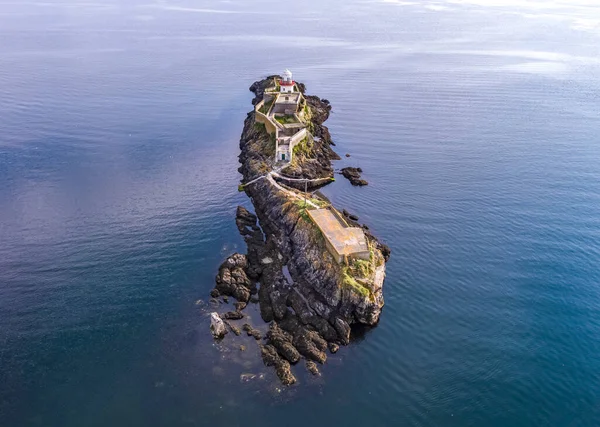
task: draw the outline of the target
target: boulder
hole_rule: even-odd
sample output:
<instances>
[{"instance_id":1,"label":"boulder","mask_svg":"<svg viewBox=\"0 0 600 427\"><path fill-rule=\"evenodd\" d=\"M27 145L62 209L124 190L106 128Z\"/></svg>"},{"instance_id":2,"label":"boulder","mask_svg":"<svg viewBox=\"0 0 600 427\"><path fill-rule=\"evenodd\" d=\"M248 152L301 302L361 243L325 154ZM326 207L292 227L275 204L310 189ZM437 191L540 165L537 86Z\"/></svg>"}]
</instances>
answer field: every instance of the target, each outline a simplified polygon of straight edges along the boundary
<instances>
[{"instance_id":1,"label":"boulder","mask_svg":"<svg viewBox=\"0 0 600 427\"><path fill-rule=\"evenodd\" d=\"M350 181L352 185L357 186L363 186L368 185L367 181L361 178L362 169L357 167L348 167L341 169L341 174Z\"/></svg>"},{"instance_id":2,"label":"boulder","mask_svg":"<svg viewBox=\"0 0 600 427\"><path fill-rule=\"evenodd\" d=\"M217 313L214 312L210 314L211 321L210 328L212 334L214 338L218 339L223 338L227 331L227 330L223 321Z\"/></svg>"},{"instance_id":3,"label":"boulder","mask_svg":"<svg viewBox=\"0 0 600 427\"><path fill-rule=\"evenodd\" d=\"M243 313L242 313L238 311L232 311L228 312L221 316L225 319L232 320L239 320L243 318L244 317Z\"/></svg>"},{"instance_id":4,"label":"boulder","mask_svg":"<svg viewBox=\"0 0 600 427\"><path fill-rule=\"evenodd\" d=\"M292 343L292 336L283 330L275 323L273 323L270 328L266 336L268 339L270 344L274 346L281 355L287 360L292 363L297 363L300 358L300 354Z\"/></svg>"}]
</instances>

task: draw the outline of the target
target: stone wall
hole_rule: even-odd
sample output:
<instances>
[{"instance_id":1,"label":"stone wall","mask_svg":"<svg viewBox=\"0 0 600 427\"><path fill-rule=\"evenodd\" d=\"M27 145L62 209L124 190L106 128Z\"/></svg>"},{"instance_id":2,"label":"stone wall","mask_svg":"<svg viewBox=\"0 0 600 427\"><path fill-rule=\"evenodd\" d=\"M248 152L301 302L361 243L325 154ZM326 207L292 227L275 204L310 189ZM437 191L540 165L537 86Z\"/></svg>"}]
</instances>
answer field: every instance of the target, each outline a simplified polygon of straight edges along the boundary
<instances>
[{"instance_id":1,"label":"stone wall","mask_svg":"<svg viewBox=\"0 0 600 427\"><path fill-rule=\"evenodd\" d=\"M262 107L264 104L264 100L263 100L256 104L255 109L255 120L260 123L264 124L268 133L271 134L276 133L277 128L276 126L266 115L259 111Z\"/></svg>"}]
</instances>

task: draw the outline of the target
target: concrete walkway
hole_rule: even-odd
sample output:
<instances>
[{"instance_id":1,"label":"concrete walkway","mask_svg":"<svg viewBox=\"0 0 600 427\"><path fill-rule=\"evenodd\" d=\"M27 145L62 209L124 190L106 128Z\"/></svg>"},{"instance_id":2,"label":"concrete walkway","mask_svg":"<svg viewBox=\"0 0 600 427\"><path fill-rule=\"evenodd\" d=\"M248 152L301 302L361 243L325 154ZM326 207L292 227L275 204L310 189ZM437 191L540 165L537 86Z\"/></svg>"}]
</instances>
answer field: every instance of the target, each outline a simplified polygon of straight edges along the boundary
<instances>
[{"instance_id":1,"label":"concrete walkway","mask_svg":"<svg viewBox=\"0 0 600 427\"><path fill-rule=\"evenodd\" d=\"M306 200L306 204L318 209L320 207L304 197L292 191L285 188L278 183L273 177L277 177L282 179L291 181L307 183L321 181L325 180L328 178L308 179L289 178L279 175L279 172L287 165L283 165L276 168L272 171L266 174L253 179L250 181L241 185L247 186L252 184L262 179L266 179L277 188L285 193L289 196L296 199L302 200Z\"/></svg>"}]
</instances>

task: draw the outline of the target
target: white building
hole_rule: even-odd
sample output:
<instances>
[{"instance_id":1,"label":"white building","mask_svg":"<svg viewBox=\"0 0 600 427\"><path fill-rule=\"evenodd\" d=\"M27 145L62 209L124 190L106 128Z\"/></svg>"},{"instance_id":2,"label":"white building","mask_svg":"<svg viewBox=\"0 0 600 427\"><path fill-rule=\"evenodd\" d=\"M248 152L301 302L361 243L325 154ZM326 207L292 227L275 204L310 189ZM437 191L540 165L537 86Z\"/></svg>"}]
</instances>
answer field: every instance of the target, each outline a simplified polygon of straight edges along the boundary
<instances>
[{"instance_id":1,"label":"white building","mask_svg":"<svg viewBox=\"0 0 600 427\"><path fill-rule=\"evenodd\" d=\"M290 93L294 92L294 89L295 83L292 78L292 72L288 69L286 69L283 74L283 78L280 82L280 91L283 93Z\"/></svg>"}]
</instances>

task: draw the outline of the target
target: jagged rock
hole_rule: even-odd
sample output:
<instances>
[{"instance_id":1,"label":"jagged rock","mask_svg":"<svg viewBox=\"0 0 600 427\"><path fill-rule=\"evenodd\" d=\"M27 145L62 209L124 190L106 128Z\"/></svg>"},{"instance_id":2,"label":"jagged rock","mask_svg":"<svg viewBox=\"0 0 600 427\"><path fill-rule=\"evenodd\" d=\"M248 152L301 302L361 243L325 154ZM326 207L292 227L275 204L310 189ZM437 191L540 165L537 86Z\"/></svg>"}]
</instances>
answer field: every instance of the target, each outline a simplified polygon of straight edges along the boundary
<instances>
[{"instance_id":1,"label":"jagged rock","mask_svg":"<svg viewBox=\"0 0 600 427\"><path fill-rule=\"evenodd\" d=\"M216 278L216 291L225 298L227 296L232 296L241 302L247 302L250 298L250 293L251 282L245 271L248 265L247 256L236 253L231 256L220 266L218 274Z\"/></svg>"},{"instance_id":2,"label":"jagged rock","mask_svg":"<svg viewBox=\"0 0 600 427\"><path fill-rule=\"evenodd\" d=\"M343 344L347 345L350 341L350 337L351 329L348 323L339 317L335 319L335 321L334 326L337 332L338 336Z\"/></svg>"},{"instance_id":3,"label":"jagged rock","mask_svg":"<svg viewBox=\"0 0 600 427\"><path fill-rule=\"evenodd\" d=\"M210 295L213 298L218 298L220 295L220 293L216 288L211 290Z\"/></svg>"},{"instance_id":4,"label":"jagged rock","mask_svg":"<svg viewBox=\"0 0 600 427\"><path fill-rule=\"evenodd\" d=\"M309 372L313 375L316 376L320 376L320 373L316 364L316 363L310 360L306 360L306 367Z\"/></svg>"},{"instance_id":5,"label":"jagged rock","mask_svg":"<svg viewBox=\"0 0 600 427\"><path fill-rule=\"evenodd\" d=\"M269 340L269 343L275 347L279 353L287 360L292 363L297 363L300 358L300 354L292 343L292 336L283 330L275 323L273 323L266 335Z\"/></svg>"},{"instance_id":6,"label":"jagged rock","mask_svg":"<svg viewBox=\"0 0 600 427\"><path fill-rule=\"evenodd\" d=\"M294 336L293 342L296 347L300 353L308 359L316 361L322 364L326 361L327 357L326 353L313 341L312 336L307 332L301 332Z\"/></svg>"},{"instance_id":7,"label":"jagged rock","mask_svg":"<svg viewBox=\"0 0 600 427\"><path fill-rule=\"evenodd\" d=\"M351 154L347 153L346 152L345 157L350 157L350 155Z\"/></svg>"},{"instance_id":8,"label":"jagged rock","mask_svg":"<svg viewBox=\"0 0 600 427\"><path fill-rule=\"evenodd\" d=\"M362 169L354 167L346 167L341 170L341 174L350 181L352 185L357 186L363 186L368 185L367 181L361 178Z\"/></svg>"},{"instance_id":9,"label":"jagged rock","mask_svg":"<svg viewBox=\"0 0 600 427\"><path fill-rule=\"evenodd\" d=\"M243 313L242 313L238 311L231 311L226 313L222 316L224 319L233 320L239 320L243 318L244 317Z\"/></svg>"},{"instance_id":10,"label":"jagged rock","mask_svg":"<svg viewBox=\"0 0 600 427\"><path fill-rule=\"evenodd\" d=\"M329 343L329 351L333 354L337 353L337 352L339 349L339 345L335 343Z\"/></svg>"},{"instance_id":11,"label":"jagged rock","mask_svg":"<svg viewBox=\"0 0 600 427\"><path fill-rule=\"evenodd\" d=\"M216 312L210 314L211 321L210 328L212 334L214 338L218 339L223 338L227 331L227 330L223 321Z\"/></svg>"},{"instance_id":12,"label":"jagged rock","mask_svg":"<svg viewBox=\"0 0 600 427\"><path fill-rule=\"evenodd\" d=\"M260 346L261 354L263 361L266 366L275 366L277 362L280 357L278 354L276 349L272 345L268 344L263 346Z\"/></svg>"},{"instance_id":13,"label":"jagged rock","mask_svg":"<svg viewBox=\"0 0 600 427\"><path fill-rule=\"evenodd\" d=\"M277 374L279 378L284 385L290 385L295 383L297 378L292 374L290 365L288 361L279 356L274 346L268 344L260 347L262 359L266 366L274 366Z\"/></svg>"},{"instance_id":14,"label":"jagged rock","mask_svg":"<svg viewBox=\"0 0 600 427\"><path fill-rule=\"evenodd\" d=\"M245 307L246 309L247 303L245 302L237 302L233 304L235 305L234 306L236 310L237 311L242 311Z\"/></svg>"}]
</instances>

